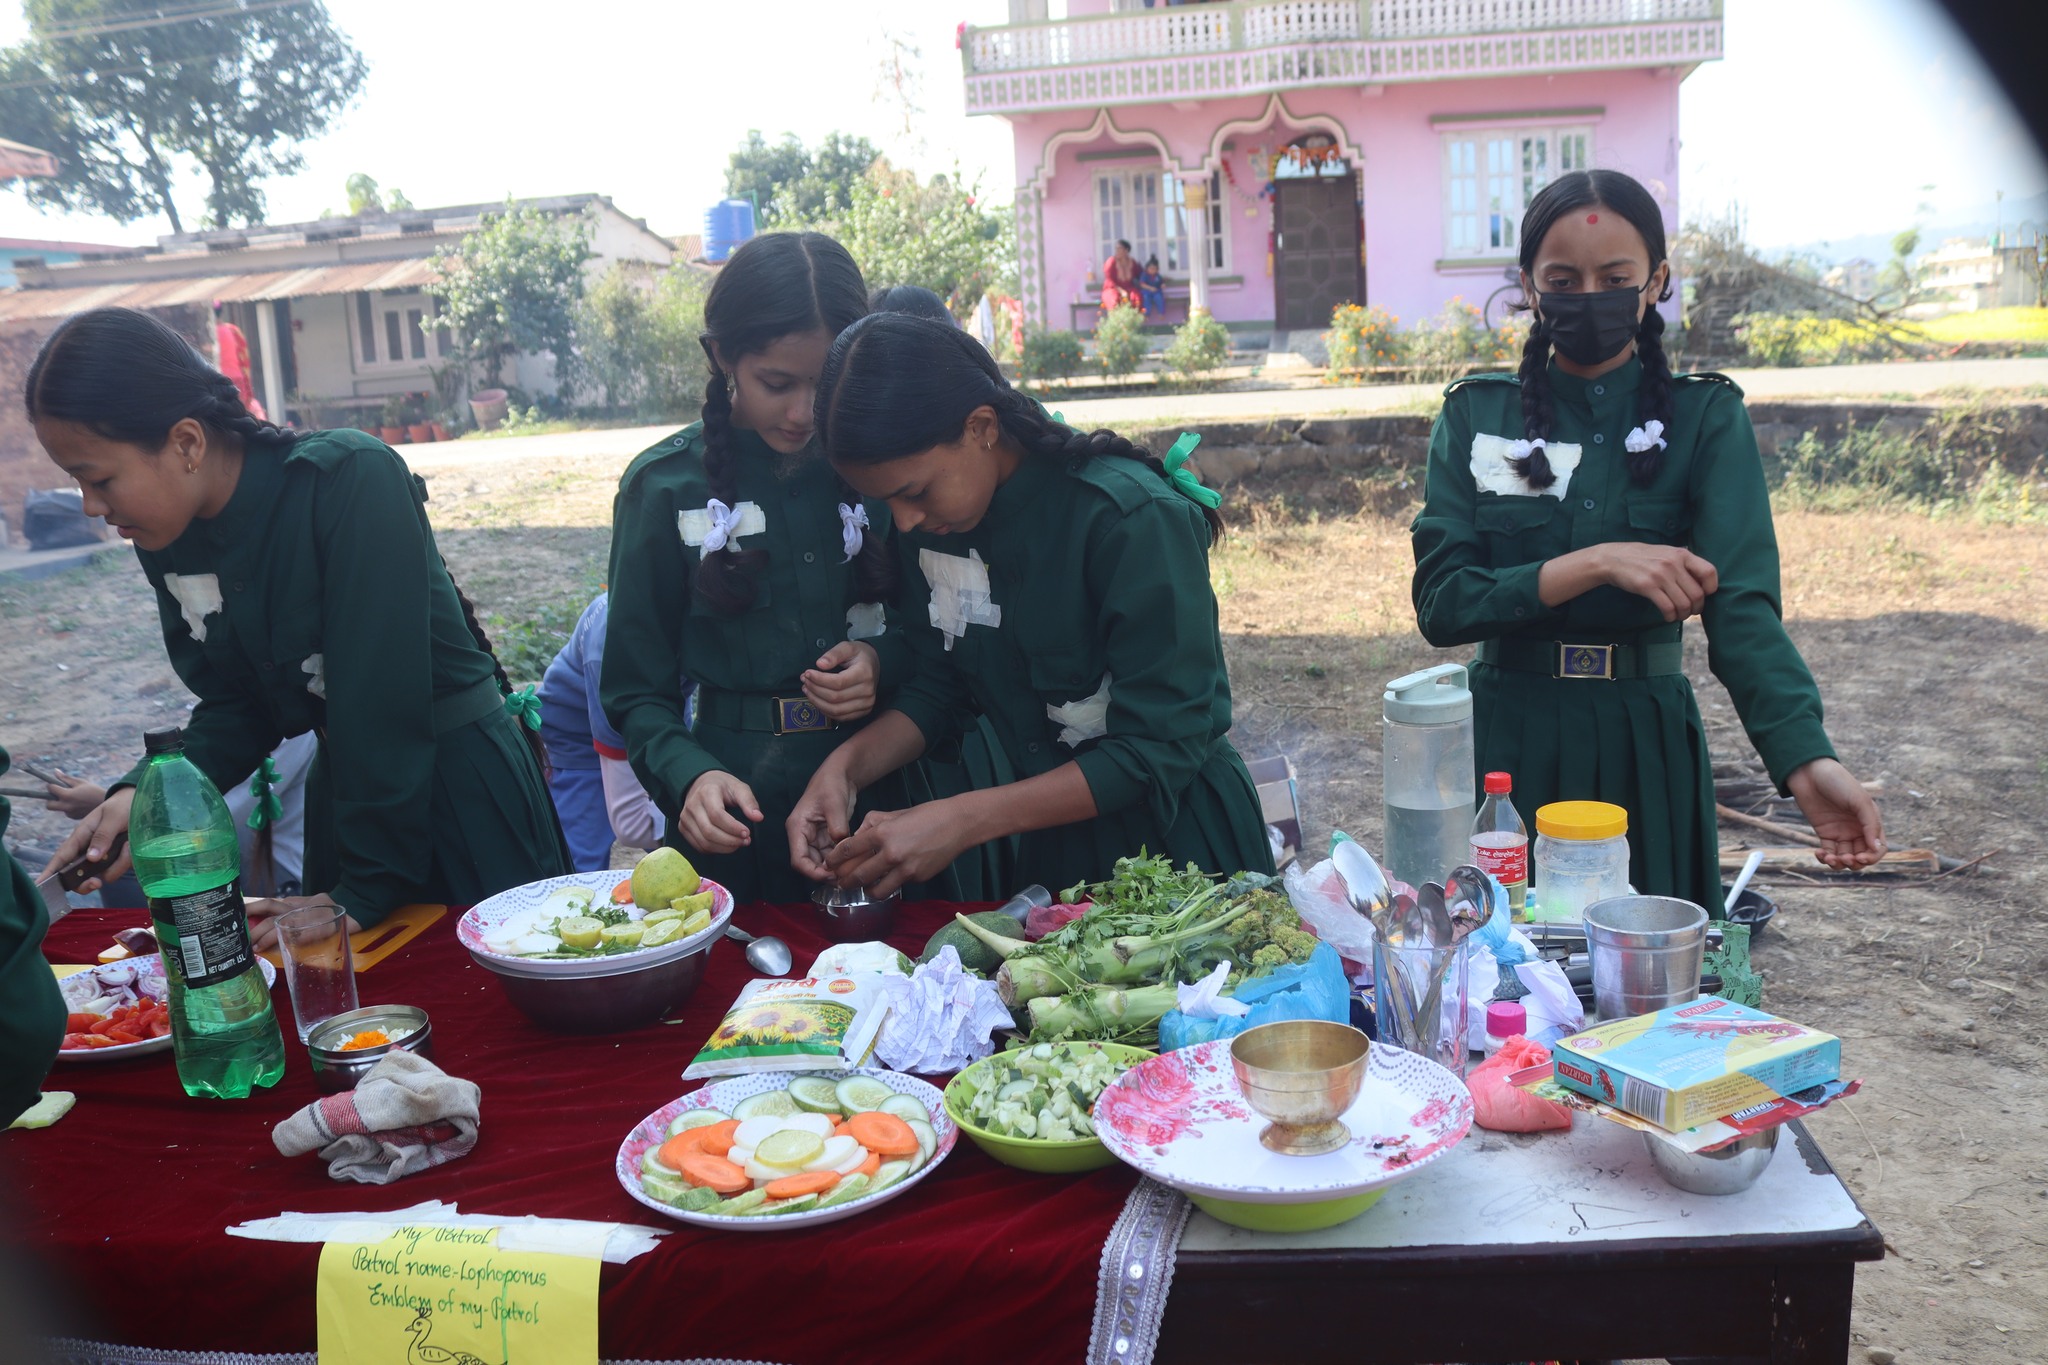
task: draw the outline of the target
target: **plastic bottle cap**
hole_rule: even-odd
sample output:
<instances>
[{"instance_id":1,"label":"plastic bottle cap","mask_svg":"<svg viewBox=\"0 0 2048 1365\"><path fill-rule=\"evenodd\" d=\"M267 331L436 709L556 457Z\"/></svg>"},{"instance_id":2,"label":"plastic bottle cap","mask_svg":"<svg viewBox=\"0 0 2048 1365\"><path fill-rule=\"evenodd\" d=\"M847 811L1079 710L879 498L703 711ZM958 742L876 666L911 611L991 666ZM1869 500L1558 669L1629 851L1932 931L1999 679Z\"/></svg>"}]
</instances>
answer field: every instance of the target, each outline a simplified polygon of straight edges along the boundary
<instances>
[{"instance_id":1,"label":"plastic bottle cap","mask_svg":"<svg viewBox=\"0 0 2048 1365\"><path fill-rule=\"evenodd\" d=\"M1469 720L1474 712L1466 667L1458 664L1443 664L1392 680L1386 686L1383 697L1384 717L1390 722L1418 725L1451 724Z\"/></svg>"},{"instance_id":2,"label":"plastic bottle cap","mask_svg":"<svg viewBox=\"0 0 2048 1365\"><path fill-rule=\"evenodd\" d=\"M1512 789L1511 775L1505 772L1489 772L1484 776L1484 791L1490 795L1506 795L1511 793Z\"/></svg>"},{"instance_id":3,"label":"plastic bottle cap","mask_svg":"<svg viewBox=\"0 0 2048 1365\"><path fill-rule=\"evenodd\" d=\"M1502 1039L1527 1034L1527 1014L1524 1005L1513 1001L1494 1001L1487 1005L1485 1013L1485 1030L1489 1036Z\"/></svg>"},{"instance_id":4,"label":"plastic bottle cap","mask_svg":"<svg viewBox=\"0 0 2048 1365\"><path fill-rule=\"evenodd\" d=\"M1538 833L1548 837L1585 841L1608 839L1625 835L1628 828L1628 813L1621 807L1608 803L1592 801L1565 801L1542 806L1535 813Z\"/></svg>"},{"instance_id":5,"label":"plastic bottle cap","mask_svg":"<svg viewBox=\"0 0 2048 1365\"><path fill-rule=\"evenodd\" d=\"M145 754L150 755L180 751L182 748L183 729L177 726L145 731Z\"/></svg>"}]
</instances>

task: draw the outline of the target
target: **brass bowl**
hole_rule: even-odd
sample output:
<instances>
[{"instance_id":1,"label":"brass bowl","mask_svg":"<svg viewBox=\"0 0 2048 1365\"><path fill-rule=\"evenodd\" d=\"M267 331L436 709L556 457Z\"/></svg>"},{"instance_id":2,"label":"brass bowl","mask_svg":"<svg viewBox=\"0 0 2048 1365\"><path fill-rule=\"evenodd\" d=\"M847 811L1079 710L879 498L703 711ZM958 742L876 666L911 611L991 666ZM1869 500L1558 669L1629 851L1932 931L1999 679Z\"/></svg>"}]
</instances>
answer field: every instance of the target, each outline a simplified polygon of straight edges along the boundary
<instances>
[{"instance_id":1,"label":"brass bowl","mask_svg":"<svg viewBox=\"0 0 2048 1365\"><path fill-rule=\"evenodd\" d=\"M1350 1141L1351 1133L1341 1119L1359 1095L1366 1070L1369 1044L1363 1032L1348 1025L1316 1020L1292 1020L1250 1028L1232 1039L1232 1068L1241 1091L1252 1108L1272 1122L1260 1135L1261 1144L1283 1155L1317 1155L1340 1148Z\"/></svg>"}]
</instances>

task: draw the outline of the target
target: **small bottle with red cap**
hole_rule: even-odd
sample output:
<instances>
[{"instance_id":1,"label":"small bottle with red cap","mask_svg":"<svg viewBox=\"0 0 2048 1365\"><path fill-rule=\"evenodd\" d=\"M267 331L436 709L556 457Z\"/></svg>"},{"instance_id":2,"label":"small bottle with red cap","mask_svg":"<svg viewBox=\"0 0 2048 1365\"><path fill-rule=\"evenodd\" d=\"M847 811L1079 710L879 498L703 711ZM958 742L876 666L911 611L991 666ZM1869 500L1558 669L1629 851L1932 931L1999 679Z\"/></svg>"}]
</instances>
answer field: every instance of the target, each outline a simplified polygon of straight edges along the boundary
<instances>
[{"instance_id":1,"label":"small bottle with red cap","mask_svg":"<svg viewBox=\"0 0 2048 1365\"><path fill-rule=\"evenodd\" d=\"M1484 776L1484 799L1476 815L1470 840L1473 863L1502 883L1508 892L1511 918L1518 922L1525 920L1529 837L1527 827L1511 800L1512 783L1510 773L1493 771Z\"/></svg>"}]
</instances>

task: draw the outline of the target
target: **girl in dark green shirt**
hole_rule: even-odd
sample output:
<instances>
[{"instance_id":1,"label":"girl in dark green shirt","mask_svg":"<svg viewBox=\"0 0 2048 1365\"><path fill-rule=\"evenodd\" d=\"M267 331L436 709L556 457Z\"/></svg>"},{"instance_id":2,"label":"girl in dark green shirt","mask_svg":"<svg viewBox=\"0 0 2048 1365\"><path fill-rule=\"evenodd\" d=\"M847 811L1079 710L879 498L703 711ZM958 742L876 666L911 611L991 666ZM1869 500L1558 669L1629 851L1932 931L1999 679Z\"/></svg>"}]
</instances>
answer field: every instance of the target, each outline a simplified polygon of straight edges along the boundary
<instances>
[{"instance_id":1,"label":"girl in dark green shirt","mask_svg":"<svg viewBox=\"0 0 2048 1365\"><path fill-rule=\"evenodd\" d=\"M900 536L907 635L918 665L885 712L825 761L789 820L790 844L806 875L881 892L931 873L979 842L1019 835L1017 875L1053 887L1110 877L1117 859L1146 850L1214 872L1271 871L1271 854L1254 786L1227 736L1232 714L1207 551L1220 526L1214 493L1111 432L1077 433L1009 386L983 347L957 328L906 315L876 314L847 330L834 345L817 392L818 425L835 468L866 497L887 504ZM989 721L1020 780L854 821L860 789L918 757L970 703Z\"/></svg>"},{"instance_id":2,"label":"girl in dark green shirt","mask_svg":"<svg viewBox=\"0 0 2048 1365\"><path fill-rule=\"evenodd\" d=\"M66 1010L57 981L40 949L48 922L48 911L28 872L0 848L0 1131L39 1099L41 1083L55 1059L65 1028ZM10 802L0 796L0 835L4 835L11 818ZM0 776L11 766L8 752L0 747Z\"/></svg>"},{"instance_id":3,"label":"girl in dark green shirt","mask_svg":"<svg viewBox=\"0 0 2048 1365\"><path fill-rule=\"evenodd\" d=\"M291 433L251 417L233 386L166 325L141 312L105 308L73 317L50 336L27 379L26 409L49 456L81 485L88 514L105 516L131 542L154 590L171 663L199 700L185 729L185 752L220 790L245 781L283 738L313 730L321 740L307 792L305 897L249 902L258 948L275 936L268 915L304 904L338 903L359 928L412 901L470 904L509 887L569 870L536 752L507 708L508 685L470 606L452 583L424 511L425 487L394 451L358 431ZM128 823L134 773L77 826L55 862L102 850ZM125 851L107 879L129 865Z\"/></svg>"},{"instance_id":4,"label":"girl in dark green shirt","mask_svg":"<svg viewBox=\"0 0 2048 1365\"><path fill-rule=\"evenodd\" d=\"M1795 798L1823 841L1819 860L1838 869L1869 865L1884 853L1881 819L1869 797L1836 758L1823 727L1819 690L1782 624L1778 555L1761 461L1740 391L1722 375L1671 375L1662 349L1659 301L1671 297L1662 213L1648 192L1628 175L1606 170L1565 174L1532 199L1521 228L1521 281L1536 315L1518 376L1483 375L1452 385L1433 433L1424 507L1414 526L1414 601L1422 633L1434 646L1479 645L1473 676L1478 769L1510 771L1524 811L1558 800L1601 799L1628 810L1634 886L1717 908L1721 902L1712 778L1703 724L1682 666L1682 621L1697 614L1706 630L1710 661L1775 782Z\"/></svg>"}]
</instances>

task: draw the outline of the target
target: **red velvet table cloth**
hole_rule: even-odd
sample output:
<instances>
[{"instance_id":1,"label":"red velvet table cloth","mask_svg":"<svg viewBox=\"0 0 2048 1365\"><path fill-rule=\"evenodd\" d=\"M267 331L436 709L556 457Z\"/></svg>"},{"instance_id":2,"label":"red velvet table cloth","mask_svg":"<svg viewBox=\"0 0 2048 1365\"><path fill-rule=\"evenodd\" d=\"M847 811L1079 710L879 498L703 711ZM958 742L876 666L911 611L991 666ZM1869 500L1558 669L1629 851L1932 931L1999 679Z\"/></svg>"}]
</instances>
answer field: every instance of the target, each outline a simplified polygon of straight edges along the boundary
<instances>
[{"instance_id":1,"label":"red velvet table cloth","mask_svg":"<svg viewBox=\"0 0 2048 1365\"><path fill-rule=\"evenodd\" d=\"M226 1237L224 1227L286 1211L390 1210L441 1198L466 1212L663 1224L619 1187L612 1166L621 1139L649 1112L694 1088L679 1075L752 974L733 941L715 946L702 985L670 1022L597 1038L554 1035L528 1022L456 942L453 912L404 949L357 977L362 1003L407 1002L430 1012L437 1064L482 1086L481 1142L470 1156L383 1187L331 1181L317 1157L281 1158L269 1136L275 1124L317 1096L282 983L274 996L287 1038L288 1072L276 1088L233 1103L186 1098L167 1054L120 1063L59 1063L44 1088L75 1091L78 1106L53 1128L0 1135L0 1187L10 1183L22 1217L4 1235L58 1283L51 1331L67 1336L163 1349L266 1352L315 1349L314 1286L319 1247ZM735 1234L677 1225L656 1251L602 1270L600 1355L607 1360L727 1357L808 1365L852 1359L1078 1361L1087 1349L1102 1246L1136 1178L1121 1166L1082 1176L1033 1175L996 1164L963 1136L946 1162L911 1193L873 1212L813 1230ZM147 921L143 911L77 911L54 926L45 949L53 961L91 961L117 928ZM738 912L741 927L786 938L800 968L826 947L811 909L753 905ZM891 942L914 954L955 906L906 904Z\"/></svg>"}]
</instances>

